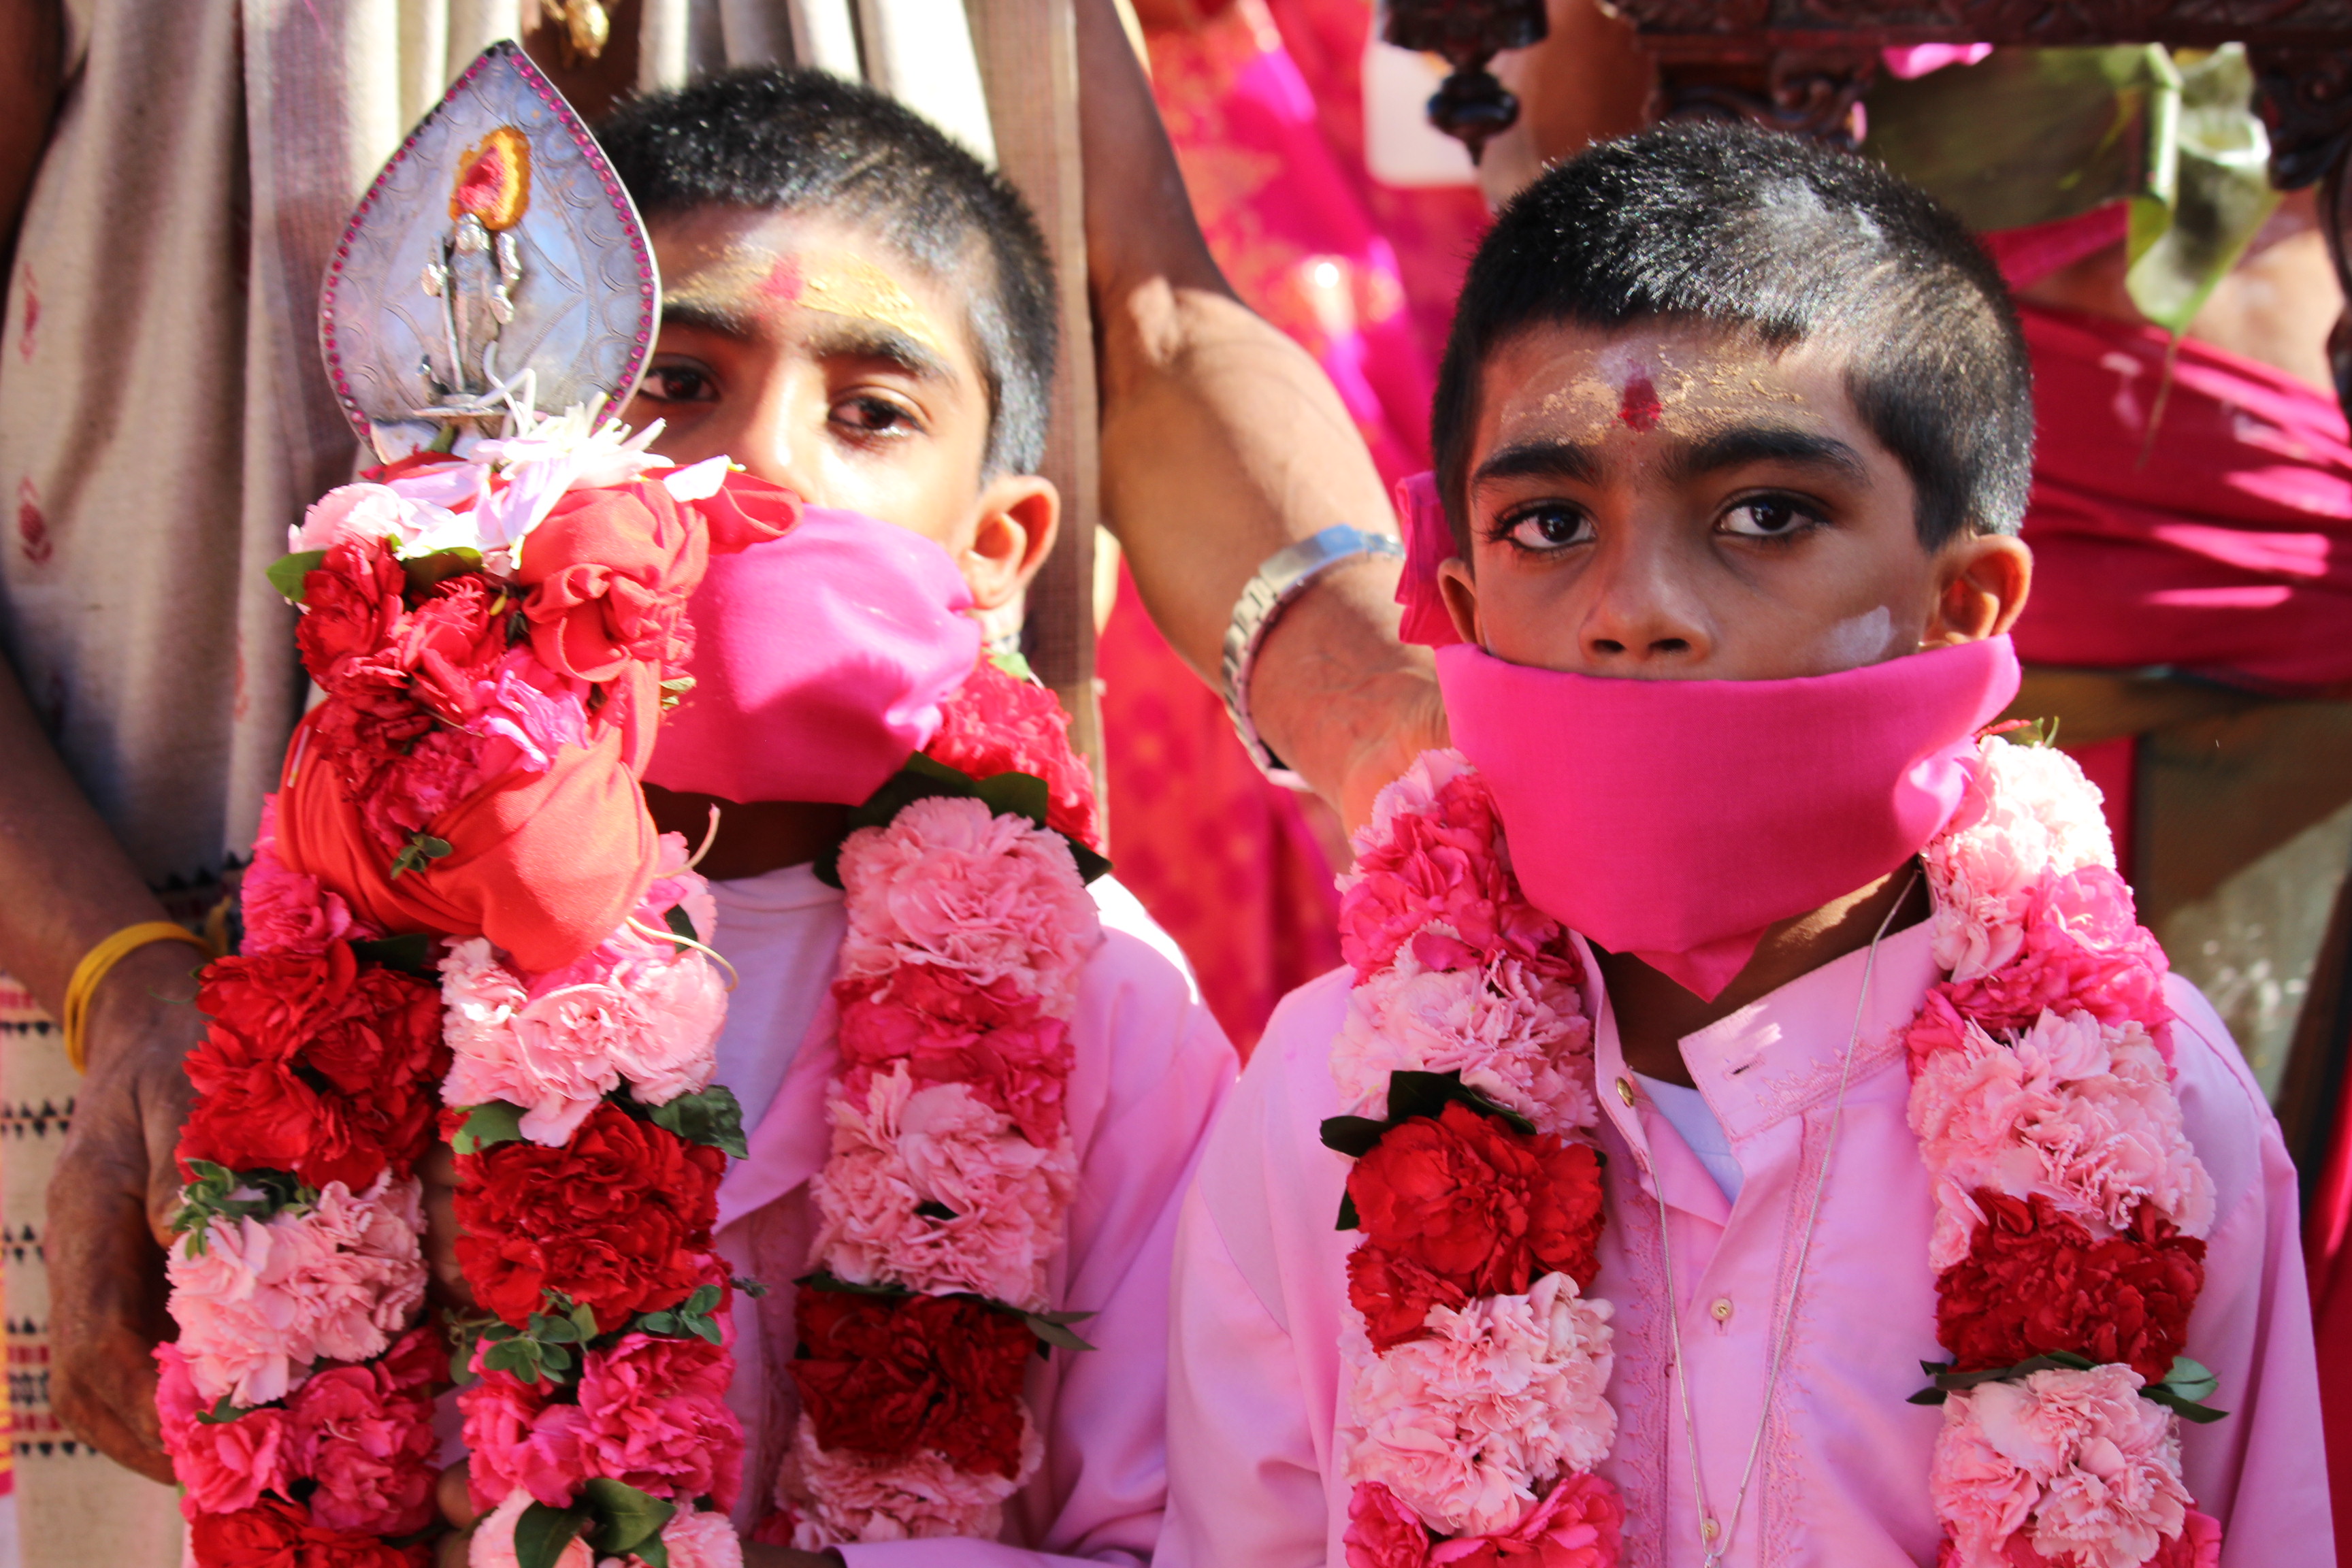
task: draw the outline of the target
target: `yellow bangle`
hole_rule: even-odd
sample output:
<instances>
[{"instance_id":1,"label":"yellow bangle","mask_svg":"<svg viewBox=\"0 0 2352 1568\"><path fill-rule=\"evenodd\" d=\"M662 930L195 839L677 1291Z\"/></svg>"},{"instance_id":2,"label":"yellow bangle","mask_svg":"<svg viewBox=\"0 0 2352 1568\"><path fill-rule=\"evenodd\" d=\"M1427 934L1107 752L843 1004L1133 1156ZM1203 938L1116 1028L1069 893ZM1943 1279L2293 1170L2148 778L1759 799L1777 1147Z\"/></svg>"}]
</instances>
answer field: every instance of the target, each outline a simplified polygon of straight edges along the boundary
<instances>
[{"instance_id":1,"label":"yellow bangle","mask_svg":"<svg viewBox=\"0 0 2352 1568\"><path fill-rule=\"evenodd\" d=\"M65 1055L77 1073L86 1071L86 1028L90 1006L98 988L114 965L133 951L152 942L170 941L186 942L203 950L208 959L215 955L213 945L194 932L170 921L154 921L124 927L93 946L79 962L68 984L60 1022Z\"/></svg>"}]
</instances>

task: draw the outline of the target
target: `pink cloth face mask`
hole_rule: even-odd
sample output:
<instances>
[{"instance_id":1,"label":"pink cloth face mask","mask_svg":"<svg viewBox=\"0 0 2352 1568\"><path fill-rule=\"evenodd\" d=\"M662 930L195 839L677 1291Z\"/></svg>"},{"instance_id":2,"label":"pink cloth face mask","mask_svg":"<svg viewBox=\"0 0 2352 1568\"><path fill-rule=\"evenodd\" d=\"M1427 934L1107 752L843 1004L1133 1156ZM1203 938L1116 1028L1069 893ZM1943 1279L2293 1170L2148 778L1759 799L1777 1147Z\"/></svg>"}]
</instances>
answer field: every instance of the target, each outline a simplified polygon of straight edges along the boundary
<instances>
[{"instance_id":1,"label":"pink cloth face mask","mask_svg":"<svg viewBox=\"0 0 2352 1568\"><path fill-rule=\"evenodd\" d=\"M1939 830L1959 803L1972 766L1974 733L2001 712L2019 689L2020 668L2008 637L1910 655L1824 677L1760 681L1603 679L1508 664L1467 643L1439 647L1436 658L1454 743L1478 768L1493 791L1516 873L1531 902L1604 948L1637 956L1700 997L1712 1000L1740 973L1769 924L1818 908L1891 873Z\"/></svg>"},{"instance_id":2,"label":"pink cloth face mask","mask_svg":"<svg viewBox=\"0 0 2352 1568\"><path fill-rule=\"evenodd\" d=\"M947 552L915 532L854 513L811 507L785 537L713 559L689 605L696 647L688 669L697 683L663 723L646 781L665 789L712 795L728 800L862 803L938 731L940 702L968 679L982 641L967 586Z\"/></svg>"}]
</instances>

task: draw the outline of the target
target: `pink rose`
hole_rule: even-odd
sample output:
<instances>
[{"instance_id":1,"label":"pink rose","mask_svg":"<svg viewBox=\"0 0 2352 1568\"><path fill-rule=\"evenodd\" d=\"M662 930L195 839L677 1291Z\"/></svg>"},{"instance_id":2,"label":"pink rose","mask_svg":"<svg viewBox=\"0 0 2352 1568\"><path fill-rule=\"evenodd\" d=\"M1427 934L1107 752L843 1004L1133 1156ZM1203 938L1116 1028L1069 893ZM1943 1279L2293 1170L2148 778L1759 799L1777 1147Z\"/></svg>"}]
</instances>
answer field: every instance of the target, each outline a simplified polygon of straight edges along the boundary
<instances>
[{"instance_id":1,"label":"pink rose","mask_svg":"<svg viewBox=\"0 0 2352 1568\"><path fill-rule=\"evenodd\" d=\"M1003 1113L985 1105L960 1082L915 1089L904 1061L869 1079L861 1100L836 1084L826 1104L834 1130L831 1159L811 1183L820 1218L814 1256L837 1277L859 1283L891 1281L932 1295L966 1290L1032 1310L1046 1305L1046 1265L1060 1244L1061 1222L1075 1188L1075 1156L1066 1133L1051 1149L1032 1144ZM925 1202L945 1206L953 1217L939 1218L916 1212Z\"/></svg>"},{"instance_id":2,"label":"pink rose","mask_svg":"<svg viewBox=\"0 0 2352 1568\"><path fill-rule=\"evenodd\" d=\"M963 972L980 988L1009 977L1022 995L1037 997L1049 1016L1067 1016L1078 971L1102 940L1097 912L1062 837L1016 816L995 816L975 798L929 797L908 805L887 827L860 829L845 843L839 863L849 920L840 961L845 978L877 978L910 961Z\"/></svg>"},{"instance_id":3,"label":"pink rose","mask_svg":"<svg viewBox=\"0 0 2352 1568\"><path fill-rule=\"evenodd\" d=\"M292 1450L285 1410L270 1407L249 1410L230 1420L207 1422L201 1418L213 1405L197 1395L185 1357L175 1344L165 1343L153 1352L161 1369L157 1402L165 1446L173 1459L175 1476L185 1491L180 1502L184 1516L193 1520L198 1513L231 1513L253 1508L265 1491L288 1494Z\"/></svg>"}]
</instances>

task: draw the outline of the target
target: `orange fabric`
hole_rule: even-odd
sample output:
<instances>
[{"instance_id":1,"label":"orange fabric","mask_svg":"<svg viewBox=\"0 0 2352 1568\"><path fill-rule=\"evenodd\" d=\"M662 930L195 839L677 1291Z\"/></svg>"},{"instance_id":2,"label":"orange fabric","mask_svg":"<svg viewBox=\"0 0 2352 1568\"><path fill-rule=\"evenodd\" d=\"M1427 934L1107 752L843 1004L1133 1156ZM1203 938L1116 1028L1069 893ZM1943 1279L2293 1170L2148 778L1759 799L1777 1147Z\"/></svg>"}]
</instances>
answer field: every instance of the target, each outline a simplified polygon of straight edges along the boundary
<instances>
[{"instance_id":1,"label":"orange fabric","mask_svg":"<svg viewBox=\"0 0 2352 1568\"><path fill-rule=\"evenodd\" d=\"M333 763L312 753L310 720L304 721L289 750L278 802L278 853L289 868L315 877L344 896L356 915L391 934L486 935L528 973L550 972L583 957L621 924L649 886L656 860L656 834L624 752L631 725L604 728L584 750L566 747L545 774L507 773L435 820L430 832L451 845L451 854L393 879L387 857L348 800Z\"/></svg>"}]
</instances>

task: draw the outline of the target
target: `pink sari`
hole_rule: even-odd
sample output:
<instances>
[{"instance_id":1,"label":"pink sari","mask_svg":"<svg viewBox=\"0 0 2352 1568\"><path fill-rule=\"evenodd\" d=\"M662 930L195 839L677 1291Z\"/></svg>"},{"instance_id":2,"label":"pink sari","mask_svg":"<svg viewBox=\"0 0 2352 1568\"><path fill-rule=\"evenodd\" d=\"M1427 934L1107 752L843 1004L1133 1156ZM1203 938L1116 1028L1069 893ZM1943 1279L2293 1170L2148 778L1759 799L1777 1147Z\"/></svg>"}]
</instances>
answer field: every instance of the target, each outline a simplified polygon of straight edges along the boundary
<instances>
[{"instance_id":1,"label":"pink sari","mask_svg":"<svg viewBox=\"0 0 2352 1568\"><path fill-rule=\"evenodd\" d=\"M1358 68L1371 10L1360 0L1238 0L1192 29L1155 29L1149 37L1156 95L1213 253L1244 300L1318 357L1388 479L1427 468L1426 422L1436 357L1462 269L1486 219L1475 191L1398 192L1375 185L1363 172ZM1164 644L1123 577L1119 600L1099 645L1114 852L1120 876L1192 957L1211 1008L1245 1054L1283 994L1339 962L1331 867L1297 797L1264 781L1247 761L1217 700Z\"/></svg>"}]
</instances>

